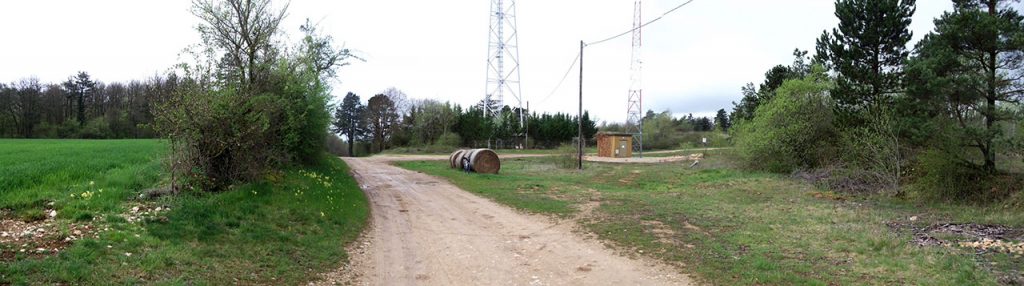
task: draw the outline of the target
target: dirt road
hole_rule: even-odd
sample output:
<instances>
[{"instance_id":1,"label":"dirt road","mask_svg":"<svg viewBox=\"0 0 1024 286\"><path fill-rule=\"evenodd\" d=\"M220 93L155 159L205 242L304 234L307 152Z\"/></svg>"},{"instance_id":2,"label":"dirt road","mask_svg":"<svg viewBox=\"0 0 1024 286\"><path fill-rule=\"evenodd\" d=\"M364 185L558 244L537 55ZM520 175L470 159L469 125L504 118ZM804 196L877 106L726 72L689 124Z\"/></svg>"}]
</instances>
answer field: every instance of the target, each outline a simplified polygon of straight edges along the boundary
<instances>
[{"instance_id":1,"label":"dirt road","mask_svg":"<svg viewBox=\"0 0 1024 286\"><path fill-rule=\"evenodd\" d=\"M584 160L592 162L621 163L643 163L647 164L654 163L663 163L687 161L692 161L699 160L704 157L700 154L693 154L693 155L661 157L625 158L616 158L592 156L584 156Z\"/></svg>"},{"instance_id":2,"label":"dirt road","mask_svg":"<svg viewBox=\"0 0 1024 286\"><path fill-rule=\"evenodd\" d=\"M353 251L351 271L357 273L356 284L365 285L691 285L690 279L675 269L656 262L631 259L619 256L592 239L586 239L572 232L573 224L569 222L557 222L544 216L524 214L466 192L442 179L388 165L387 161L409 159L414 157L379 157L367 158L344 158L369 198L372 211L372 225L358 251Z\"/></svg>"}]
</instances>

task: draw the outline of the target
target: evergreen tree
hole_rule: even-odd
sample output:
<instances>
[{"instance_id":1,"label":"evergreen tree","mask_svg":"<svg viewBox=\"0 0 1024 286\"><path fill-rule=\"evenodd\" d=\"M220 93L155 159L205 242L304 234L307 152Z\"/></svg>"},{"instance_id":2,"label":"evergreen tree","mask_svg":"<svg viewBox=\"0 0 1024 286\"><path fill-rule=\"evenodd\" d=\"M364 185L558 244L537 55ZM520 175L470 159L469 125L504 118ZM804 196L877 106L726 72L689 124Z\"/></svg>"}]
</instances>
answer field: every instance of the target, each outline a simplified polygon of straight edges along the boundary
<instances>
[{"instance_id":1,"label":"evergreen tree","mask_svg":"<svg viewBox=\"0 0 1024 286\"><path fill-rule=\"evenodd\" d=\"M583 131L583 135L586 140L594 139L598 130L596 123L590 118L589 111L584 111L582 118Z\"/></svg>"},{"instance_id":2,"label":"evergreen tree","mask_svg":"<svg viewBox=\"0 0 1024 286\"><path fill-rule=\"evenodd\" d=\"M838 27L831 32L824 32L817 42L817 58L837 73L837 85L831 93L832 97L836 99L840 115L848 117L862 111L876 109L890 103L894 94L900 92L904 66L909 54L906 45L913 35L908 28L916 8L915 0L836 0L835 5L835 15L840 21Z\"/></svg>"},{"instance_id":3,"label":"evergreen tree","mask_svg":"<svg viewBox=\"0 0 1024 286\"><path fill-rule=\"evenodd\" d=\"M85 99L92 94L96 86L96 82L91 80L89 74L81 70L77 75L69 79L62 84L69 100L73 99L77 108L75 110L77 115L76 117L80 126L85 124L86 119L85 110Z\"/></svg>"},{"instance_id":4,"label":"evergreen tree","mask_svg":"<svg viewBox=\"0 0 1024 286\"><path fill-rule=\"evenodd\" d=\"M364 117L365 106L361 102L359 96L351 92L344 97L342 105L336 108L335 113L335 120L332 125L332 131L342 134L348 138L348 155L353 157L355 141L364 137L366 133L366 129Z\"/></svg>"},{"instance_id":5,"label":"evergreen tree","mask_svg":"<svg viewBox=\"0 0 1024 286\"><path fill-rule=\"evenodd\" d=\"M978 167L991 173L996 171L995 160L1003 139L1009 139L1003 133L999 122L1018 118L1010 108L1005 108L1003 104L1024 101L1024 81L1020 73L1024 68L1024 17L1008 5L1014 1L1002 0L956 0L955 11L945 13L935 21L935 31L926 36L917 46L917 56L908 68L908 93L922 112L949 123L939 125L952 128L952 137L939 140L943 141L954 140L957 147L946 151L960 158L965 158L958 146L966 146L978 149L985 161Z\"/></svg>"},{"instance_id":6,"label":"evergreen tree","mask_svg":"<svg viewBox=\"0 0 1024 286\"><path fill-rule=\"evenodd\" d=\"M724 132L728 132L728 131L732 124L728 115L724 108L717 111L715 118L714 126L720 129Z\"/></svg>"}]
</instances>

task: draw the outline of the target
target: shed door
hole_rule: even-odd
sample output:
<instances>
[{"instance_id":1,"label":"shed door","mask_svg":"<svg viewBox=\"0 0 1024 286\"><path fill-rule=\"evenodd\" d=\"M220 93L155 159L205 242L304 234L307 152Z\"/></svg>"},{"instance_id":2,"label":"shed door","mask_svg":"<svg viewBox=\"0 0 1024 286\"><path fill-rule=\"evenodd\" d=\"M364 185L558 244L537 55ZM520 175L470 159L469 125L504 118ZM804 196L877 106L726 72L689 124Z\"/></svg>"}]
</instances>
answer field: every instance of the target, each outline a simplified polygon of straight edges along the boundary
<instances>
[{"instance_id":1,"label":"shed door","mask_svg":"<svg viewBox=\"0 0 1024 286\"><path fill-rule=\"evenodd\" d=\"M628 144L628 138L620 138L616 141L618 141L618 143L616 147L616 155L620 155L620 154L624 155L626 153Z\"/></svg>"}]
</instances>

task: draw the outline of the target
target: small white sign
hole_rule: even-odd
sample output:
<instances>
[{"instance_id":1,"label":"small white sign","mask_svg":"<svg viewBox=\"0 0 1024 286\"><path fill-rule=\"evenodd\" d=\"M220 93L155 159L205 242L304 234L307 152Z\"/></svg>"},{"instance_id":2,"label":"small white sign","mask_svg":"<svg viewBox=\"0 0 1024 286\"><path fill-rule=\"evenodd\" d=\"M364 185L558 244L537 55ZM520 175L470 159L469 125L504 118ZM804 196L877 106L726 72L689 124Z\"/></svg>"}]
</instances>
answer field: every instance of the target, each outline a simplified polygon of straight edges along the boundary
<instances>
[{"instance_id":1,"label":"small white sign","mask_svg":"<svg viewBox=\"0 0 1024 286\"><path fill-rule=\"evenodd\" d=\"M702 138L702 143L706 143L705 144L707 143L707 138Z\"/></svg>"}]
</instances>

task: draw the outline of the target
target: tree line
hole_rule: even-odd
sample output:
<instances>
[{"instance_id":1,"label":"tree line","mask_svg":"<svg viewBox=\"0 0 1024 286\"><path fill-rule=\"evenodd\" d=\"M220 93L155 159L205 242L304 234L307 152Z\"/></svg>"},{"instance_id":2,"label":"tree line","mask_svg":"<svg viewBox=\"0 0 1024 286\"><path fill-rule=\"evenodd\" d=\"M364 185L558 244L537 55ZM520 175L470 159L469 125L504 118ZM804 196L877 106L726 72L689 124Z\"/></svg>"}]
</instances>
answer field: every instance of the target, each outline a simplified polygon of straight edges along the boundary
<instances>
[{"instance_id":1,"label":"tree line","mask_svg":"<svg viewBox=\"0 0 1024 286\"><path fill-rule=\"evenodd\" d=\"M777 172L826 172L824 184L841 190L882 191L903 196L906 190L915 190L945 199L996 198L1020 191L1024 149L1023 121L1024 77L1024 17L1006 0L956 0L953 9L934 19L935 28L911 49L907 47L913 35L908 28L917 7L914 0L837 0L835 12L840 24L818 37L813 58L805 51L795 50L793 64L776 66L766 71L764 81L756 87L752 82L741 88L743 98L734 104L730 117L735 123L734 133L741 155L750 167Z\"/></svg>"},{"instance_id":2,"label":"tree line","mask_svg":"<svg viewBox=\"0 0 1024 286\"><path fill-rule=\"evenodd\" d=\"M551 114L545 113L540 114L504 105L497 114L488 115L479 104L466 107L456 104L429 99L423 100L411 100L400 90L392 88L368 98L365 105L359 95L349 92L335 108L332 131L345 137L348 141L348 154L356 154L354 149L359 143L368 144L371 152L380 152L389 148L417 146L517 148L552 148L571 141L577 136L578 125L577 116L560 113ZM597 131L596 123L590 119L589 111L582 115L584 138L593 138ZM524 117L525 122L520 122L520 114Z\"/></svg>"},{"instance_id":3,"label":"tree line","mask_svg":"<svg viewBox=\"0 0 1024 286\"><path fill-rule=\"evenodd\" d=\"M122 83L116 82L107 84L93 78L85 71L77 73L62 83L43 83L34 77L7 84L0 83L0 129L0 137L13 138L89 138L93 139L114 138L152 138L158 136L152 125L154 121L153 107L170 96L178 84L178 77L173 74L166 77L155 76L148 80Z\"/></svg>"},{"instance_id":4,"label":"tree line","mask_svg":"<svg viewBox=\"0 0 1024 286\"><path fill-rule=\"evenodd\" d=\"M702 137L706 137L706 132L728 132L732 125L732 120L724 109L720 109L714 118L704 117L696 117L691 114L674 118L672 111L666 110L659 112L648 110L642 118L643 126L643 146L644 150L672 149L690 146L699 143ZM604 123L599 129L603 131L618 132L631 132L624 123Z\"/></svg>"}]
</instances>

